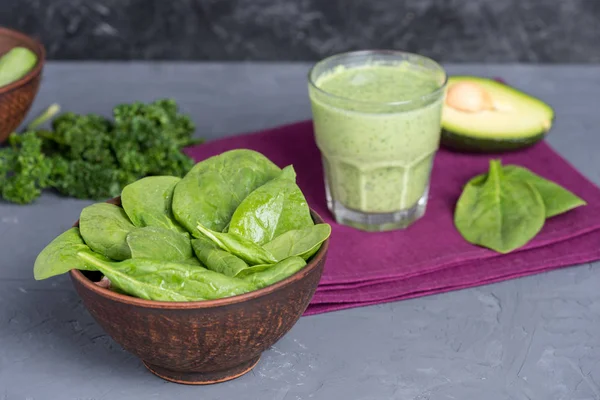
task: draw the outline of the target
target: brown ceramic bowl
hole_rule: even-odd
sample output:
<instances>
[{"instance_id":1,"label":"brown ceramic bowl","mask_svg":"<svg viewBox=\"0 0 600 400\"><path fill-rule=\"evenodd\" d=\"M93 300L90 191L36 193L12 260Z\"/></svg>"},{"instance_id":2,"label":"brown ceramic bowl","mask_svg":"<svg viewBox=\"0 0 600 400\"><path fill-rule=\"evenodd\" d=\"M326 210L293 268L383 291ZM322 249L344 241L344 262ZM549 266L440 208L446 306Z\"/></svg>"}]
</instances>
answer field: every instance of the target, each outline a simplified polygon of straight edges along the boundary
<instances>
[{"instance_id":1,"label":"brown ceramic bowl","mask_svg":"<svg viewBox=\"0 0 600 400\"><path fill-rule=\"evenodd\" d=\"M76 290L91 314L110 336L125 349L140 358L148 369L157 376L173 382L189 384L209 384L230 380L249 372L258 362L262 352L274 344L289 331L306 309L315 292L322 273L329 244L328 239L304 268L287 279L259 290L236 296L214 300L191 302L164 302L145 300L116 293L97 285L79 270L72 270L70 274ZM312 215L316 223L323 223L322 219L313 210ZM120 198L109 201L120 206Z\"/></svg>"},{"instance_id":2,"label":"brown ceramic bowl","mask_svg":"<svg viewBox=\"0 0 600 400\"><path fill-rule=\"evenodd\" d=\"M16 81L4 86L0 87L0 143L4 142L10 134L19 126L26 116L30 108L37 93L41 79L43 66L45 61L45 51L43 45L36 40L20 32L6 28L0 27L0 55L4 54L13 48L18 46L27 48L36 54L38 58L36 65L27 74Z\"/></svg>"}]
</instances>

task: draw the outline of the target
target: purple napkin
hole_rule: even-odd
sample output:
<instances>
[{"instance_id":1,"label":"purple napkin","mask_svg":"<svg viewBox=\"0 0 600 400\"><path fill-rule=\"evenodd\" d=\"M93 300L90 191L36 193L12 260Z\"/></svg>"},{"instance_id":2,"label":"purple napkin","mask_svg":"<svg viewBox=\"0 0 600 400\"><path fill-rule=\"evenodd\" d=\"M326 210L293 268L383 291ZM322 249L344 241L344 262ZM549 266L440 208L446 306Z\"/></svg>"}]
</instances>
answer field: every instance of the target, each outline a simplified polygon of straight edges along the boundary
<instances>
[{"instance_id":1,"label":"purple napkin","mask_svg":"<svg viewBox=\"0 0 600 400\"><path fill-rule=\"evenodd\" d=\"M311 314L402 299L479 285L600 259L600 190L579 173L544 142L518 152L496 155L461 154L440 150L435 158L428 207L424 217L406 230L378 233L367 233L335 223L326 206L320 155L314 141L311 120L269 130L218 140L187 149L188 154L198 161L234 148L249 148L263 153L281 167L293 164L298 176L297 180L309 203L332 227L330 250L322 279L307 314ZM473 176L486 171L491 157L502 158L504 164L519 164L564 186L586 200L588 205L548 220L543 229L533 241L520 250L504 255L469 244L462 238L453 226L453 209L464 185Z\"/></svg>"}]
</instances>

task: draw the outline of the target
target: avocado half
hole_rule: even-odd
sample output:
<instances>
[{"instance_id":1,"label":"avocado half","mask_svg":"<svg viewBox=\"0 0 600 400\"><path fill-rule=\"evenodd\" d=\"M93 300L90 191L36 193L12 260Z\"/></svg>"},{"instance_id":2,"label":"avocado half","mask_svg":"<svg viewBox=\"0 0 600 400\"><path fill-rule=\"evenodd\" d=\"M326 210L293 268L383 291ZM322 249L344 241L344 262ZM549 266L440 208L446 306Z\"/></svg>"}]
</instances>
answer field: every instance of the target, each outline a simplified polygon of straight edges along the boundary
<instances>
[{"instance_id":1,"label":"avocado half","mask_svg":"<svg viewBox=\"0 0 600 400\"><path fill-rule=\"evenodd\" d=\"M532 145L543 139L551 127L554 117L554 110L548 105L540 100L503 83L492 79L470 76L453 76L448 79L447 94L443 109L441 145L458 151L479 152L500 152L521 149ZM465 99L459 98L464 92L466 96L473 96L473 90L461 90L465 87L481 91L484 99L476 93L475 98ZM466 100L465 107L461 107L462 100ZM468 109L475 103L475 108Z\"/></svg>"}]
</instances>

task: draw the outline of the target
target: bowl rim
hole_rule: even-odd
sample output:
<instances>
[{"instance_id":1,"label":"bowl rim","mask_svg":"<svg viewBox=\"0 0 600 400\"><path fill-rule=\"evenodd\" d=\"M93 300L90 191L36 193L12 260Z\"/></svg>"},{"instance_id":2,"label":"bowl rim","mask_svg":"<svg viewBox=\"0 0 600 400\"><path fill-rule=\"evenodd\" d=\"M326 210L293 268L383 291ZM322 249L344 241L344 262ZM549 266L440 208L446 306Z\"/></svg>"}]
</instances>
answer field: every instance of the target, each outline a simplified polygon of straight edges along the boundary
<instances>
[{"instance_id":1,"label":"bowl rim","mask_svg":"<svg viewBox=\"0 0 600 400\"><path fill-rule=\"evenodd\" d=\"M206 309L213 308L241 303L259 298L275 292L296 282L301 280L305 277L324 261L329 245L330 237L323 242L320 248L307 265L299 271L292 275L272 285L256 290L239 295L211 300L205 300L186 302L175 302L148 300L117 293L96 284L85 276L80 270L74 269L69 271L70 277L85 288L106 299L125 304L147 308L160 309L176 309L180 310L201 309ZM317 212L310 208L311 215L316 224L325 222ZM120 206L120 196L109 200L106 202ZM78 226L79 220L73 226Z\"/></svg>"},{"instance_id":2,"label":"bowl rim","mask_svg":"<svg viewBox=\"0 0 600 400\"><path fill-rule=\"evenodd\" d=\"M5 27L0 27L0 36L7 36L17 38L25 42L31 47L35 48L34 52L38 58L36 63L32 69L25 75L15 81L10 83L7 85L0 87L0 95L7 93L28 83L41 73L45 62L46 53L45 48L40 41L22 32L17 30Z\"/></svg>"}]
</instances>

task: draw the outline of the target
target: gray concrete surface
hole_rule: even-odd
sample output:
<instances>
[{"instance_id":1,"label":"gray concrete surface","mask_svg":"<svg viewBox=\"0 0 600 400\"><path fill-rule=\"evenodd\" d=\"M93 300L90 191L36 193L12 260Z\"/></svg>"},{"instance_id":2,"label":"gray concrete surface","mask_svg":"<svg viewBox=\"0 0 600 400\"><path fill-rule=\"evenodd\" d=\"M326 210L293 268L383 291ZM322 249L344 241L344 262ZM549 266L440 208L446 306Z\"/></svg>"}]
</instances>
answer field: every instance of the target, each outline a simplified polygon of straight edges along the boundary
<instances>
[{"instance_id":1,"label":"gray concrete surface","mask_svg":"<svg viewBox=\"0 0 600 400\"><path fill-rule=\"evenodd\" d=\"M32 277L32 264L38 252L55 236L69 227L88 202L60 198L47 193L33 206L0 205L0 400L260 399L265 400L337 399L364 400L437 400L454 399L519 400L600 399L600 262L492 285L418 299L302 318L289 334L267 352L252 373L230 382L206 387L190 387L168 383L146 372L140 361L122 350L98 327L79 301L67 276L36 283ZM310 117L305 84L306 64L81 64L53 63L48 66L34 112L57 100L67 111L108 113L116 102L152 99L161 96L175 97L198 124L198 136L215 138ZM593 182L600 183L599 132L600 67L449 65L449 72L500 76L547 101L556 108L557 120L548 140Z\"/></svg>"}]
</instances>

